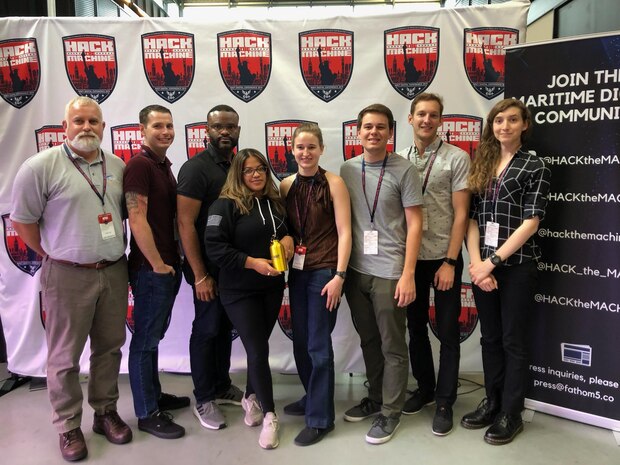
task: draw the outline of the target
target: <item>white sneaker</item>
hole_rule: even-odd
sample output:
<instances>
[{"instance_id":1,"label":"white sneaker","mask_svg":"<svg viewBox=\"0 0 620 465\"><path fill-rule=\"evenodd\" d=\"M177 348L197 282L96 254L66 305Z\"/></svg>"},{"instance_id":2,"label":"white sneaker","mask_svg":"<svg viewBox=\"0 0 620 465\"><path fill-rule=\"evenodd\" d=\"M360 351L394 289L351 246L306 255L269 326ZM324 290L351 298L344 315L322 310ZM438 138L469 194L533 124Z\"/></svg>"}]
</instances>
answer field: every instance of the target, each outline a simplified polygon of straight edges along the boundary
<instances>
[{"instance_id":1,"label":"white sneaker","mask_svg":"<svg viewBox=\"0 0 620 465\"><path fill-rule=\"evenodd\" d=\"M279 428L278 419L274 412L268 412L264 417L262 430L259 437L259 444L261 448L268 449L272 449L276 448L279 444L278 432Z\"/></svg>"},{"instance_id":2,"label":"white sneaker","mask_svg":"<svg viewBox=\"0 0 620 465\"><path fill-rule=\"evenodd\" d=\"M248 426L252 427L260 425L263 421L263 413L259 405L255 394L251 394L248 398L242 397L241 403L243 408L245 412L244 423Z\"/></svg>"}]
</instances>

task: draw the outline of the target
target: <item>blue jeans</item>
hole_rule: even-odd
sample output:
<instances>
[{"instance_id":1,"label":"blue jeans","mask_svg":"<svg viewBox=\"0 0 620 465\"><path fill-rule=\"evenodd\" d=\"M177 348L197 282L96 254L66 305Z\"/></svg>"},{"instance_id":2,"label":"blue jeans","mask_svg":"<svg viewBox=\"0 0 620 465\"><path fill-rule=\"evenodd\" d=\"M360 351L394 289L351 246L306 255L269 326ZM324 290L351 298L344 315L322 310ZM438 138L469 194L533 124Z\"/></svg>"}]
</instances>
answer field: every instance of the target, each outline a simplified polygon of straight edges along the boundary
<instances>
[{"instance_id":1,"label":"blue jeans","mask_svg":"<svg viewBox=\"0 0 620 465\"><path fill-rule=\"evenodd\" d=\"M134 320L135 328L131 339L128 363L130 382L133 397L135 414L139 418L144 418L158 410L158 400L161 394L161 387L158 375L158 349L159 341L163 339L172 308L181 283L180 267L176 269L176 275L156 273L144 266L138 271L130 272L130 282L134 298Z\"/></svg>"},{"instance_id":2,"label":"blue jeans","mask_svg":"<svg viewBox=\"0 0 620 465\"><path fill-rule=\"evenodd\" d=\"M333 270L325 269L302 271L291 268L288 280L293 332L294 355L298 372L306 393L302 401L305 405L305 418L307 426L315 428L326 428L334 425L334 357L331 336L337 317L337 308L330 312L326 307L327 295L321 296L322 289L334 276Z\"/></svg>"}]
</instances>

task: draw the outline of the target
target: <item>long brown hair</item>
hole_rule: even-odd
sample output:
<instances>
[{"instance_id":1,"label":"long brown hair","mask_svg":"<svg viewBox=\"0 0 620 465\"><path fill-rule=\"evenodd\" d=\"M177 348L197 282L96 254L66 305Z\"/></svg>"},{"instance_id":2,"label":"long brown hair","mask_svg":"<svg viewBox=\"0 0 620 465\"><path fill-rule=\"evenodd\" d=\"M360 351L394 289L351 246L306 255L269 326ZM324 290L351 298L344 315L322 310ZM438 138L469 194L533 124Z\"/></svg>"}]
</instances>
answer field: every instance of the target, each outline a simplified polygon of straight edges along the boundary
<instances>
[{"instance_id":1,"label":"long brown hair","mask_svg":"<svg viewBox=\"0 0 620 465\"><path fill-rule=\"evenodd\" d=\"M523 121L527 123L528 127L521 135L521 143L524 143L532 129L532 118L529 110L524 103L517 99L509 98L500 101L492 108L487 116L481 139L472 163L472 167L468 179L468 184L469 188L472 193L482 193L487 189L490 184L495 171L500 161L501 151L501 147L499 142L495 137L493 131L493 123L496 116L511 107L515 107L520 110Z\"/></svg>"},{"instance_id":2,"label":"long brown hair","mask_svg":"<svg viewBox=\"0 0 620 465\"><path fill-rule=\"evenodd\" d=\"M234 201L241 214L248 214L254 205L255 194L245 184L243 178L243 168L245 161L251 157L256 158L261 164L267 168L266 178L266 183L260 195L269 199L280 214L285 214L285 209L274 181L269 171L269 166L265 156L256 149L249 148L241 150L233 157L228 175L220 194L220 198L226 198Z\"/></svg>"}]
</instances>

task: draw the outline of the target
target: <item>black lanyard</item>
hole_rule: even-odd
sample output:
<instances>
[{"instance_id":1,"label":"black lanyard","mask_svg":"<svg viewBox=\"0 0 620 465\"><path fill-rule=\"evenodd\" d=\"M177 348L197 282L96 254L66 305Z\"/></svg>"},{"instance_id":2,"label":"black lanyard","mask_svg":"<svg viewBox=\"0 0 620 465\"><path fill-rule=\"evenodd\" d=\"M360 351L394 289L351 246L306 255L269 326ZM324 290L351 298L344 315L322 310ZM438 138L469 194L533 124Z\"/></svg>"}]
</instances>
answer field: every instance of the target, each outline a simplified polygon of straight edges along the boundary
<instances>
[{"instance_id":1,"label":"black lanyard","mask_svg":"<svg viewBox=\"0 0 620 465\"><path fill-rule=\"evenodd\" d=\"M302 217L301 213L300 208L298 201L297 191L295 191L295 195L294 199L297 218L299 222L299 227L300 241L299 245L303 244L304 235L304 231L307 220L310 200L314 189L315 180L312 178L311 185L306 197L305 208ZM295 183L297 183L299 189L299 182L296 177Z\"/></svg>"},{"instance_id":2,"label":"black lanyard","mask_svg":"<svg viewBox=\"0 0 620 465\"><path fill-rule=\"evenodd\" d=\"M370 207L366 193L366 182L365 159L363 154L362 156L362 183L363 191L367 206L370 216L370 220L371 224L374 224L374 219L378 202L381 187L384 175L388 157L387 152L384 158L378 182L374 201L372 211L371 211Z\"/></svg>"},{"instance_id":3,"label":"black lanyard","mask_svg":"<svg viewBox=\"0 0 620 465\"><path fill-rule=\"evenodd\" d=\"M425 170L428 165L428 168L423 183L422 190L422 194L424 195L428 182L433 165L437 156L437 154L443 143L443 140L441 140L436 150L432 151L432 155L427 162L424 167ZM410 162L410 157L411 152L414 146L412 146L409 151L407 157ZM417 146L416 151L417 153Z\"/></svg>"},{"instance_id":4,"label":"black lanyard","mask_svg":"<svg viewBox=\"0 0 620 465\"><path fill-rule=\"evenodd\" d=\"M81 174L88 183L91 188L100 200L103 206L105 206L105 197L107 186L107 174L105 157L102 150L100 151L102 160L102 168L103 184L102 193L100 194L96 187L90 178L82 169L76 159L72 156L70 151L66 143L64 143L63 146L66 153L68 157L75 167Z\"/></svg>"}]
</instances>

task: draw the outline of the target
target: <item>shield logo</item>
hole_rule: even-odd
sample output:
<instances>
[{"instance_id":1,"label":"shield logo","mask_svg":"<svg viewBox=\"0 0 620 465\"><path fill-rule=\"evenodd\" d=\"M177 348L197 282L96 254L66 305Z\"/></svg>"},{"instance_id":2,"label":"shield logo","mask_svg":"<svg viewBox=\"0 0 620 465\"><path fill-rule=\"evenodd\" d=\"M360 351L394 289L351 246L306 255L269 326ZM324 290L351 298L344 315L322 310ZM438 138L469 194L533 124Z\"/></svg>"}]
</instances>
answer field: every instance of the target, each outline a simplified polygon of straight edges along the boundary
<instances>
[{"instance_id":1,"label":"shield logo","mask_svg":"<svg viewBox=\"0 0 620 465\"><path fill-rule=\"evenodd\" d=\"M345 161L362 154L363 148L357 136L358 131L357 128L357 120L350 120L342 123L343 133L343 157ZM397 128L397 124L395 120L394 125L394 130L393 137L388 142L386 148L388 152L393 152L395 149Z\"/></svg>"},{"instance_id":2,"label":"shield logo","mask_svg":"<svg viewBox=\"0 0 620 465\"><path fill-rule=\"evenodd\" d=\"M298 126L304 123L311 123L313 122L302 120L279 120L265 123L266 154L273 173L280 181L288 176L297 172L298 166L292 151L292 137L293 133Z\"/></svg>"},{"instance_id":3,"label":"shield logo","mask_svg":"<svg viewBox=\"0 0 620 465\"><path fill-rule=\"evenodd\" d=\"M122 125L111 127L112 145L112 150L115 155L127 162L141 151L141 146L143 141L143 137L138 123Z\"/></svg>"},{"instance_id":4,"label":"shield logo","mask_svg":"<svg viewBox=\"0 0 620 465\"><path fill-rule=\"evenodd\" d=\"M393 88L404 97L411 99L428 88L435 76L438 67L439 53L439 28L415 26L407 26L384 31L384 61L386 73Z\"/></svg>"},{"instance_id":5,"label":"shield logo","mask_svg":"<svg viewBox=\"0 0 620 465\"><path fill-rule=\"evenodd\" d=\"M261 94L268 84L271 72L271 34L262 32L247 30L236 30L217 34L218 46L218 62L221 76L226 86L236 97L245 102L249 102Z\"/></svg>"},{"instance_id":6,"label":"shield logo","mask_svg":"<svg viewBox=\"0 0 620 465\"><path fill-rule=\"evenodd\" d=\"M463 56L466 73L469 80L474 89L482 96L489 100L493 99L504 92L505 76L505 47L518 44L519 38L519 31L511 28L464 28L464 49Z\"/></svg>"},{"instance_id":7,"label":"shield logo","mask_svg":"<svg viewBox=\"0 0 620 465\"><path fill-rule=\"evenodd\" d=\"M470 115L454 114L447 114L442 116L442 123L438 130L438 135L445 141L460 148L469 154L470 158L473 159L475 151L479 144L482 130L482 118Z\"/></svg>"},{"instance_id":8,"label":"shield logo","mask_svg":"<svg viewBox=\"0 0 620 465\"><path fill-rule=\"evenodd\" d=\"M32 276L36 273L41 266L42 257L37 253L25 244L14 229L9 214L4 214L2 217L4 229L4 237L7 254L15 266L22 271Z\"/></svg>"},{"instance_id":9,"label":"shield logo","mask_svg":"<svg viewBox=\"0 0 620 465\"><path fill-rule=\"evenodd\" d=\"M117 75L117 63L115 41L114 37L92 34L84 34L63 37L63 43L65 66L68 78L77 95L90 97L100 103L108 98L116 85Z\"/></svg>"},{"instance_id":10,"label":"shield logo","mask_svg":"<svg viewBox=\"0 0 620 465\"><path fill-rule=\"evenodd\" d=\"M66 137L64 129L61 125L47 125L35 130L35 135L37 150L39 152L46 149L62 144Z\"/></svg>"},{"instance_id":11,"label":"shield logo","mask_svg":"<svg viewBox=\"0 0 620 465\"><path fill-rule=\"evenodd\" d=\"M133 315L134 305L134 298L132 290L130 285L128 285L128 303L126 321L126 325L128 330L133 334L135 330L135 323Z\"/></svg>"},{"instance_id":12,"label":"shield logo","mask_svg":"<svg viewBox=\"0 0 620 465\"><path fill-rule=\"evenodd\" d=\"M279 314L278 315L278 323L283 333L291 340L293 340L293 333L291 311L289 297L289 292L288 285L286 285L283 296L283 298Z\"/></svg>"},{"instance_id":13,"label":"shield logo","mask_svg":"<svg viewBox=\"0 0 620 465\"><path fill-rule=\"evenodd\" d=\"M209 141L207 130L207 122L196 122L185 125L185 135L188 159L203 151L207 148Z\"/></svg>"},{"instance_id":14,"label":"shield logo","mask_svg":"<svg viewBox=\"0 0 620 465\"><path fill-rule=\"evenodd\" d=\"M350 81L353 65L353 32L344 30L330 29L323 29L303 32L299 33L299 57L302 76L307 87L314 95L325 102L329 102L342 93Z\"/></svg>"},{"instance_id":15,"label":"shield logo","mask_svg":"<svg viewBox=\"0 0 620 465\"><path fill-rule=\"evenodd\" d=\"M39 87L40 79L40 62L36 38L19 38L19 39L0 40L0 96L8 103L19 110L33 99Z\"/></svg>"},{"instance_id":16,"label":"shield logo","mask_svg":"<svg viewBox=\"0 0 620 465\"><path fill-rule=\"evenodd\" d=\"M461 312L459 318L459 323L460 341L461 343L468 339L474 331L478 322L478 313L475 305L471 283L462 283L461 292ZM437 324L436 319L436 310L434 300L434 292L431 288L429 315L429 321L432 332L438 338Z\"/></svg>"},{"instance_id":17,"label":"shield logo","mask_svg":"<svg viewBox=\"0 0 620 465\"><path fill-rule=\"evenodd\" d=\"M142 43L143 65L148 82L154 91L163 99L171 103L175 102L185 95L191 86L194 77L195 61L194 34L170 31L163 32L149 33L141 35Z\"/></svg>"}]
</instances>

